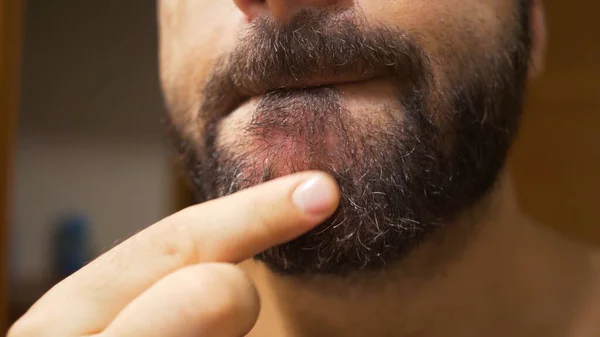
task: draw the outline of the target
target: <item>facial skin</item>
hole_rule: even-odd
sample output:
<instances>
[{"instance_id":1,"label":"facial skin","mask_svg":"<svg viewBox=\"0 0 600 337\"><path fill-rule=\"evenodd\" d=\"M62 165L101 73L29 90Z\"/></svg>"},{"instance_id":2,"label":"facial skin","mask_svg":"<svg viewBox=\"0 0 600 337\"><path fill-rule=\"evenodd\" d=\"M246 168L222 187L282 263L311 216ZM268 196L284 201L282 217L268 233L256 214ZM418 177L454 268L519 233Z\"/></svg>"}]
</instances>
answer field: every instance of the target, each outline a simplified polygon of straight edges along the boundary
<instances>
[{"instance_id":1,"label":"facial skin","mask_svg":"<svg viewBox=\"0 0 600 337\"><path fill-rule=\"evenodd\" d=\"M291 243L268 250L257 257L277 272L293 274L343 274L360 270L371 270L398 263L425 240L466 213L485 210L485 200L499 174L519 121L531 50L529 1L506 0L386 1L236 1L163 0L161 4L161 72L166 101L183 160L200 201L220 197L282 175L310 169L326 171L337 179L342 191L342 203L334 216L316 229Z\"/></svg>"}]
</instances>

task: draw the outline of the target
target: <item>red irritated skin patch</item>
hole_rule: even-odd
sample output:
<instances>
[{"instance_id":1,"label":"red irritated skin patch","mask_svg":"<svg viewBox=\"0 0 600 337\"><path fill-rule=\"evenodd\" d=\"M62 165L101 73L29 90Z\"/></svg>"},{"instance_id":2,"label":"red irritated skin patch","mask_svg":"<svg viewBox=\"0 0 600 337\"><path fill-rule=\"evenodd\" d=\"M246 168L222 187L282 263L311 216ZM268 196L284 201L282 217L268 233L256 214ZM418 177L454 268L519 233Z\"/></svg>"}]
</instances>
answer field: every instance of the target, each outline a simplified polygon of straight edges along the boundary
<instances>
[{"instance_id":1,"label":"red irritated skin patch","mask_svg":"<svg viewBox=\"0 0 600 337\"><path fill-rule=\"evenodd\" d=\"M365 146L373 146L372 139L375 135L375 130L385 130L391 119L402 119L402 115L390 116L389 110L402 111L394 95L394 88L387 79L341 85L306 88L280 89L251 99L222 120L219 126L216 146L218 150L226 151L244 165L239 170L240 178L252 180L277 177L305 170L323 170L329 172L357 171L357 165L364 165L362 158ZM394 109L389 108L393 103Z\"/></svg>"},{"instance_id":2,"label":"red irritated skin patch","mask_svg":"<svg viewBox=\"0 0 600 337\"><path fill-rule=\"evenodd\" d=\"M244 139L240 139L240 144L248 155L250 161L254 163L253 168L255 174L261 171L268 172L270 176L275 177L312 169L335 170L347 165L349 160L353 158L355 143L344 140L349 136L347 122L349 117L339 101L339 92L331 88L323 87L316 88L284 90L270 93L264 96L258 104L252 119L244 128Z\"/></svg>"}]
</instances>

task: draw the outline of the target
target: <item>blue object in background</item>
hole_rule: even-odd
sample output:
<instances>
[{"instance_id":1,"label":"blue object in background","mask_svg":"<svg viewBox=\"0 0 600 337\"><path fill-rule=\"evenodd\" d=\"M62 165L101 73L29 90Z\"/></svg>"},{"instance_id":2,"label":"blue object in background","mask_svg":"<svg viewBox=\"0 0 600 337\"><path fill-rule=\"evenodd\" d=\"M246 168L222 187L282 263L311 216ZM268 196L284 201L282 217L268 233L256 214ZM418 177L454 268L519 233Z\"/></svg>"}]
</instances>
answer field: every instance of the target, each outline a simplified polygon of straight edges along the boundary
<instances>
[{"instance_id":1,"label":"blue object in background","mask_svg":"<svg viewBox=\"0 0 600 337\"><path fill-rule=\"evenodd\" d=\"M55 227L53 247L55 276L60 280L72 274L84 266L89 260L91 256L91 251L90 224L88 219L85 215L78 213L66 213L59 217Z\"/></svg>"}]
</instances>

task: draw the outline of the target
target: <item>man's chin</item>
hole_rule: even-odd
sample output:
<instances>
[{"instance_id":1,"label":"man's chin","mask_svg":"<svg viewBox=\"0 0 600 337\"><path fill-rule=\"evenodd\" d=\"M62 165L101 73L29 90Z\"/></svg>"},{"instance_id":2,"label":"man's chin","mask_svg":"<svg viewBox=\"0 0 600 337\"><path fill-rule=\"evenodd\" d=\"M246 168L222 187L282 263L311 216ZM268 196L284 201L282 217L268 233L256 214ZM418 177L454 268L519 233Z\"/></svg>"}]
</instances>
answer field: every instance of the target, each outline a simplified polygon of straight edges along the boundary
<instances>
[{"instance_id":1,"label":"man's chin","mask_svg":"<svg viewBox=\"0 0 600 337\"><path fill-rule=\"evenodd\" d=\"M380 270L393 261L401 260L433 230L438 227L425 224L419 216L423 216L421 209L428 207L423 202L423 197L417 190L407 190L406 182L400 177L402 169L394 166L382 152L395 151L381 143L381 147L365 149L369 153L357 160L339 148L340 153L329 153L321 152L306 163L294 164L293 160L280 161L279 157L269 157L264 161L253 161L258 155L249 153L244 155L232 156L222 163L236 174L225 173L232 179L221 182L232 192L246 188L283 175L308 169L324 171L333 176L340 186L342 197L339 207L333 215L315 229L291 242L270 249L255 257L276 273L288 275L329 275L342 276L359 271ZM348 158L346 162L338 158Z\"/></svg>"}]
</instances>

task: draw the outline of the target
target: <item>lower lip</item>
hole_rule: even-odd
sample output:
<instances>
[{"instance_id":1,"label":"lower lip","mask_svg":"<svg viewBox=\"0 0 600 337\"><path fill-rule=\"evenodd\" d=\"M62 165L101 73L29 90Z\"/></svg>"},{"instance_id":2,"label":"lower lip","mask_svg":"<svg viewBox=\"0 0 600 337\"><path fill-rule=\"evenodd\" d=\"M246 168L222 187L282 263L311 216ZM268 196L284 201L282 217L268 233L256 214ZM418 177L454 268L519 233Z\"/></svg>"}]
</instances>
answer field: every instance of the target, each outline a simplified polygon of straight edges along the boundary
<instances>
[{"instance_id":1,"label":"lower lip","mask_svg":"<svg viewBox=\"0 0 600 337\"><path fill-rule=\"evenodd\" d=\"M300 133L296 136L285 127L279 128L275 126L265 130L265 135L260 137L254 137L247 133L247 126L257 117L256 108L263 96L255 96L245 102L221 121L219 128L219 147L226 148L237 148L252 154L252 160L256 165L255 169L260 169L268 163L269 167L275 170L274 174L279 175L288 174L291 167L297 170L310 169L309 158L317 163L322 161L327 162L333 158L313 158L308 154L316 151L310 145L305 143L304 130L296 130ZM393 84L390 79L379 79L338 84L332 86L340 92L342 103L349 111L348 119L350 123L358 123L367 122L375 128L380 122L383 127L387 121L386 116L377 113L377 107L398 105L397 98ZM343 146L338 142L342 141L337 134L325 126L324 134L315 139L320 145L317 152L335 156ZM290 118L301 118L301 127L309 128L311 114L299 112Z\"/></svg>"}]
</instances>

